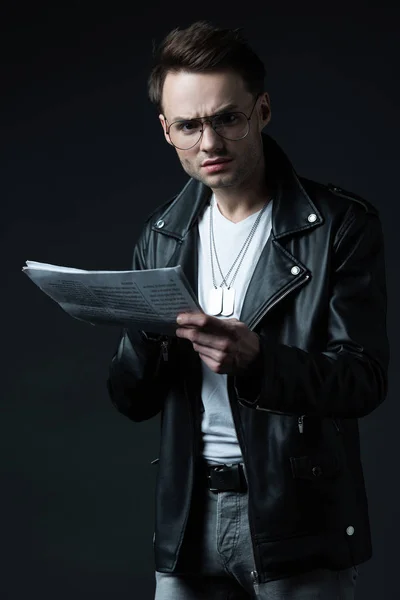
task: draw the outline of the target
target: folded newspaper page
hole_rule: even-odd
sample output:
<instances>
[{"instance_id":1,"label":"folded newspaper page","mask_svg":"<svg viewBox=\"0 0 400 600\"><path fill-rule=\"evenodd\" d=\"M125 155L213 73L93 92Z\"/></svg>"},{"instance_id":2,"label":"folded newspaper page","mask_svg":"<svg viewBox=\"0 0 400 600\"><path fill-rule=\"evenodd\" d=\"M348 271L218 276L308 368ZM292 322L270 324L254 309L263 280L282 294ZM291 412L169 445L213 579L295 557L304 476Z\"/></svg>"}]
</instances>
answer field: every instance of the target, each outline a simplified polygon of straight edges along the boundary
<instances>
[{"instance_id":1,"label":"folded newspaper page","mask_svg":"<svg viewBox=\"0 0 400 600\"><path fill-rule=\"evenodd\" d=\"M176 317L181 312L201 311L198 301L181 267L182 266L145 270L115 271L89 271L31 261L27 261L22 270L42 291L59 304L61 308L74 318L88 322L94 325L100 324L133 327L149 332L173 336L177 328Z\"/></svg>"}]
</instances>

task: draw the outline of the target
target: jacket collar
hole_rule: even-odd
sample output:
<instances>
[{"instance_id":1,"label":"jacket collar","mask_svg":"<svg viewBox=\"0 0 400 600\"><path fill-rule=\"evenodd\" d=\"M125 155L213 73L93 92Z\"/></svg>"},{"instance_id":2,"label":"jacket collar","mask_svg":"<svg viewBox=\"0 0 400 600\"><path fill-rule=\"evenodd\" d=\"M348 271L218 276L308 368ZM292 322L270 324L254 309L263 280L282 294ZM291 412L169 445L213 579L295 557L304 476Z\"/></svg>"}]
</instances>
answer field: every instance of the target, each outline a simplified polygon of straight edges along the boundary
<instances>
[{"instance_id":1,"label":"jacket collar","mask_svg":"<svg viewBox=\"0 0 400 600\"><path fill-rule=\"evenodd\" d=\"M296 232L311 229L321 224L323 220L321 215L302 185L288 158L275 141L268 135L262 134L264 157L269 184L273 186L272 233L275 240ZM212 195L211 189L197 180L191 178L174 200L158 218L157 222L152 225L153 230L173 237L180 241L185 238L189 230L193 227Z\"/></svg>"}]
</instances>

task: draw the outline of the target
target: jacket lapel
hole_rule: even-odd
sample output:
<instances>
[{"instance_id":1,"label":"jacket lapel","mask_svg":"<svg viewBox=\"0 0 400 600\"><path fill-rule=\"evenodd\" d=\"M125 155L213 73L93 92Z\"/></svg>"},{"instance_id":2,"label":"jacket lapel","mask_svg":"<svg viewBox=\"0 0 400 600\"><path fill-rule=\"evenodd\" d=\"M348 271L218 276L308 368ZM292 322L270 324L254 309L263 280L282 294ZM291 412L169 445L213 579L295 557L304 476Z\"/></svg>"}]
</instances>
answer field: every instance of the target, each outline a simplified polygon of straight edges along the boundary
<instances>
[{"instance_id":1,"label":"jacket lapel","mask_svg":"<svg viewBox=\"0 0 400 600\"><path fill-rule=\"evenodd\" d=\"M173 251L160 256L159 266L170 267L180 265L184 272L197 298L198 296L198 262L197 258L198 248L198 232L197 223L198 219L211 197L211 189L191 178L184 188L172 203L153 225L152 230L156 232L175 240ZM162 229L158 226L162 221Z\"/></svg>"},{"instance_id":2,"label":"jacket lapel","mask_svg":"<svg viewBox=\"0 0 400 600\"><path fill-rule=\"evenodd\" d=\"M311 271L306 264L288 250L287 243L294 234L298 236L321 224L323 220L321 215L304 190L295 173L291 172L277 183L273 200L272 215L272 228L270 236L263 249L246 292L240 318L249 328L254 329L263 316L291 293L309 281L312 275Z\"/></svg>"}]
</instances>

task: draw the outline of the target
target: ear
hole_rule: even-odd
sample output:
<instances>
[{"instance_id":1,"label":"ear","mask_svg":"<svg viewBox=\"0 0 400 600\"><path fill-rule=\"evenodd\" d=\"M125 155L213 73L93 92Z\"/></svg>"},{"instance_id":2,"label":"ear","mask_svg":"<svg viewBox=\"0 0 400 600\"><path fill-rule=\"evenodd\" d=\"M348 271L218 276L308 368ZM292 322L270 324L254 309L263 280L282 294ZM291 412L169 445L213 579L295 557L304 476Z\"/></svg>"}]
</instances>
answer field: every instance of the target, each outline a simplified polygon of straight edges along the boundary
<instances>
[{"instance_id":1,"label":"ear","mask_svg":"<svg viewBox=\"0 0 400 600\"><path fill-rule=\"evenodd\" d=\"M167 142L171 145L172 145L168 134L167 133L167 126L165 118L163 114L160 114L159 117L160 122L163 129L164 135Z\"/></svg>"},{"instance_id":2,"label":"ear","mask_svg":"<svg viewBox=\"0 0 400 600\"><path fill-rule=\"evenodd\" d=\"M264 92L261 96L260 111L260 131L267 125L268 125L271 119L271 108L270 99L268 93Z\"/></svg>"}]
</instances>

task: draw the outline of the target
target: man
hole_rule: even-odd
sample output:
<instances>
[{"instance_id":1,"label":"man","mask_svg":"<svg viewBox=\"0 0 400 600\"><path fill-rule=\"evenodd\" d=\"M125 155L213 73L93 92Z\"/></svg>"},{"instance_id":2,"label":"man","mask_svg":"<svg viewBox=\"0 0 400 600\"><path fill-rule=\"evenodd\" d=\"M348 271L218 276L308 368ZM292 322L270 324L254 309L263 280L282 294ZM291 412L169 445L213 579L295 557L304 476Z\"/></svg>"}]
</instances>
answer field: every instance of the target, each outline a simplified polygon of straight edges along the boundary
<instances>
[{"instance_id":1,"label":"man","mask_svg":"<svg viewBox=\"0 0 400 600\"><path fill-rule=\"evenodd\" d=\"M155 525L156 600L188 600L200 598L353 599L358 565L372 557L367 503L359 449L358 418L370 413L384 400L387 388L388 347L386 333L386 296L382 234L377 210L361 198L299 177L278 145L262 131L271 118L270 101L264 89L264 66L237 31L219 29L201 21L185 29L172 31L161 44L149 82L149 96L157 107L166 141L174 148L190 180L178 195L156 210L148 219L134 250L133 269L147 269L181 265L198 297L202 312L179 315L176 336L157 336L148 332L125 330L110 368L108 390L116 408L135 422L161 413L161 439Z\"/></svg>"}]
</instances>

